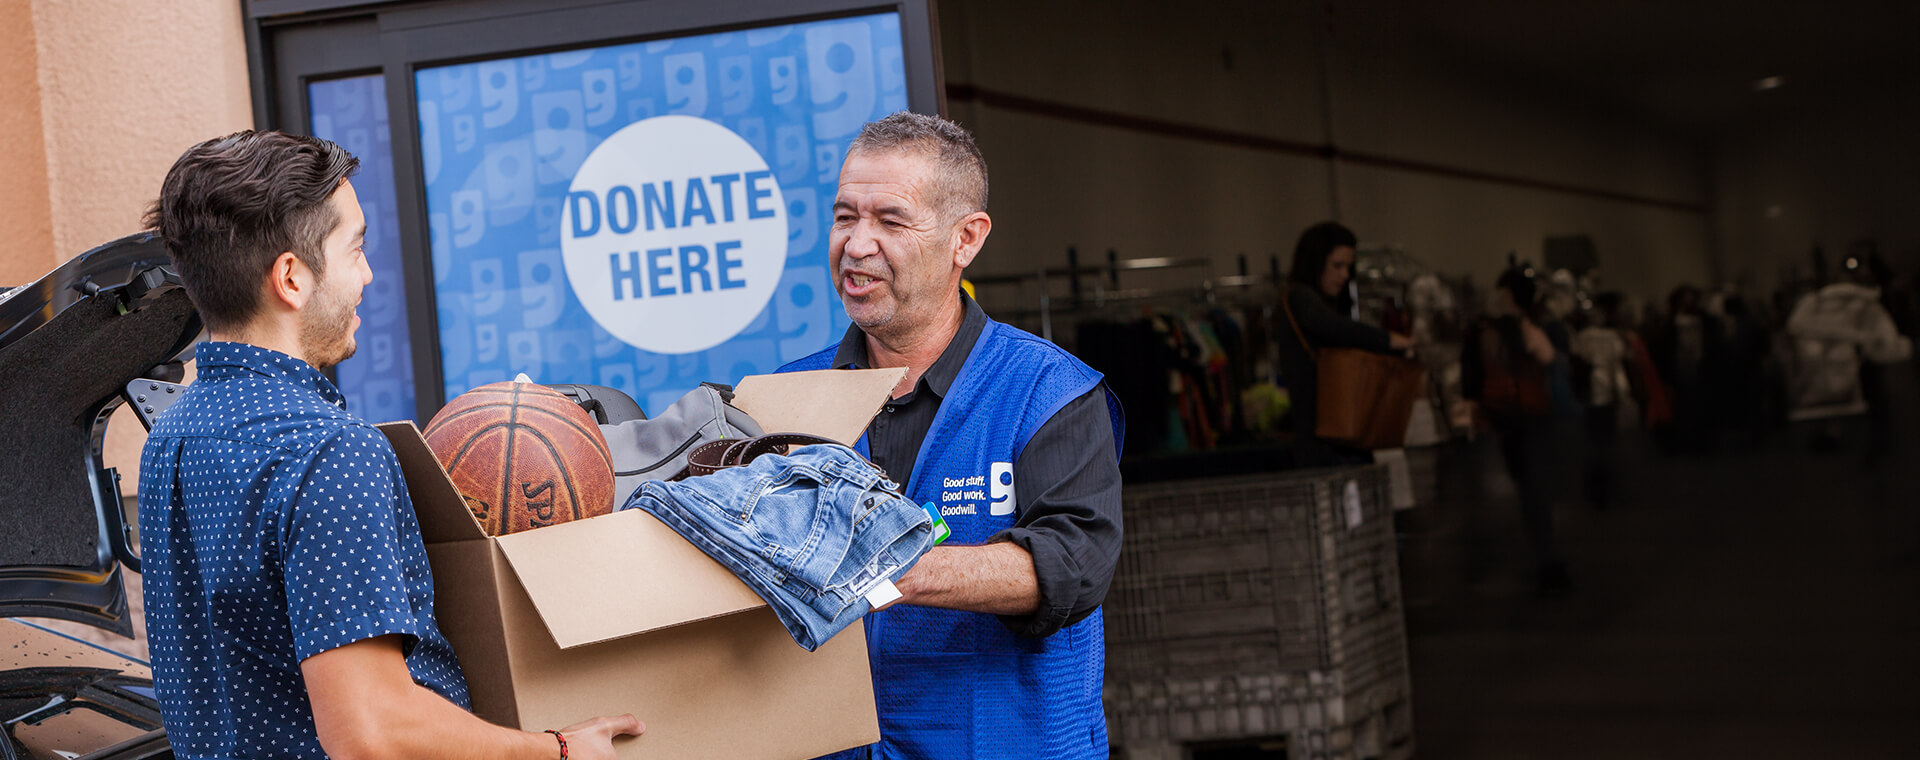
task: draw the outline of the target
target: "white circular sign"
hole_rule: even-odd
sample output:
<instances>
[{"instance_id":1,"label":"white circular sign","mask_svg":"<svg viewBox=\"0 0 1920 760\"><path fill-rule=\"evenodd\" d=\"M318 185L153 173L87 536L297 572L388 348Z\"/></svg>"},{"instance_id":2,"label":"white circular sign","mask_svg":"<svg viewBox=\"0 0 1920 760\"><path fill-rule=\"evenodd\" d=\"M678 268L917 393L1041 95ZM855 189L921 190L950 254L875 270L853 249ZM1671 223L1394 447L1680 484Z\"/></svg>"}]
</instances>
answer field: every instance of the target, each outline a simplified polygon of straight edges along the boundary
<instances>
[{"instance_id":1,"label":"white circular sign","mask_svg":"<svg viewBox=\"0 0 1920 760\"><path fill-rule=\"evenodd\" d=\"M574 177L561 216L561 247L568 279L577 298L600 326L622 341L649 352L676 354L705 350L732 338L764 310L783 273L788 241L786 208L781 190L763 158L744 139L719 124L695 117L673 115L648 119L623 127L593 150Z\"/></svg>"}]
</instances>

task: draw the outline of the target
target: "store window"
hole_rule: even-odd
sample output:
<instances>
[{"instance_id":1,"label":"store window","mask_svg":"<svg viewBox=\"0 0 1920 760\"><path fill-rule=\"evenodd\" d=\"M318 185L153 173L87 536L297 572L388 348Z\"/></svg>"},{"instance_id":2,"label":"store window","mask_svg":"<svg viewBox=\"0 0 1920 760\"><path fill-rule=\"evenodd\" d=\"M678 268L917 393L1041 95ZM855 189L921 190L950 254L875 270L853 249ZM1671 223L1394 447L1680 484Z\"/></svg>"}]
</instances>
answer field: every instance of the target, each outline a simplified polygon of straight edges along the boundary
<instances>
[{"instance_id":1,"label":"store window","mask_svg":"<svg viewBox=\"0 0 1920 760\"><path fill-rule=\"evenodd\" d=\"M538 382L605 385L627 392L649 410L660 410L702 381L733 382L832 346L849 324L828 275L827 229L839 166L860 125L898 110L938 113L941 90L929 0L647 0L643 2L255 0L247 5L258 124L331 138L361 157L364 169L355 182L369 217L374 284L363 301L359 353L337 372L353 410L369 419L429 419L451 396L524 373Z\"/></svg>"},{"instance_id":2,"label":"store window","mask_svg":"<svg viewBox=\"0 0 1920 760\"><path fill-rule=\"evenodd\" d=\"M364 75L314 82L307 86L312 135L338 143L361 161L361 171L352 181L368 224L365 253L372 275L357 312L363 321L356 335L356 354L336 367L336 381L348 400L348 408L360 417L377 422L410 419L416 414L406 289L404 284L385 83L380 75Z\"/></svg>"},{"instance_id":3,"label":"store window","mask_svg":"<svg viewBox=\"0 0 1920 760\"><path fill-rule=\"evenodd\" d=\"M443 375L448 396L523 373L541 382L605 384L635 396L647 410L661 409L704 380L733 382L826 348L849 324L832 293L825 234L842 156L862 124L907 107L898 16L888 13L420 69L416 82Z\"/></svg>"}]
</instances>

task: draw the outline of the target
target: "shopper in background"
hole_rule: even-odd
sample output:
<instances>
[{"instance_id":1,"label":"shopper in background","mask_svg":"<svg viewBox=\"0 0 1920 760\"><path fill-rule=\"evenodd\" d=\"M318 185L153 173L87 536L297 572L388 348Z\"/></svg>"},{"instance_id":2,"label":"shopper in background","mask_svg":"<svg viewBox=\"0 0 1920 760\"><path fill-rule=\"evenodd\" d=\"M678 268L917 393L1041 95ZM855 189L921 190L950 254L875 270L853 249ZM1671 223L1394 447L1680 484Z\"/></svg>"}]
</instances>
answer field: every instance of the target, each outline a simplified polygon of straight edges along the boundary
<instances>
[{"instance_id":1,"label":"shopper in background","mask_svg":"<svg viewBox=\"0 0 1920 760\"><path fill-rule=\"evenodd\" d=\"M1288 325L1275 330L1285 380L1291 400L1296 467L1320 467L1371 462L1371 452L1345 448L1317 438L1317 374L1313 351L1326 348L1356 348L1382 353L1410 351L1414 344L1409 337L1361 323L1351 318L1352 302L1348 290L1358 242L1353 232L1338 223L1324 222L1306 229L1297 243L1285 293L1287 316L1298 324L1299 335ZM1301 334L1309 345L1301 344Z\"/></svg>"},{"instance_id":2,"label":"shopper in background","mask_svg":"<svg viewBox=\"0 0 1920 760\"><path fill-rule=\"evenodd\" d=\"M1751 446L1760 444L1770 424L1766 410L1769 385L1766 381L1772 336L1761 316L1756 314L1745 297L1737 293L1728 293L1723 300L1721 310L1725 324L1726 337L1717 368L1716 395L1721 405L1720 424L1726 430L1741 437L1740 445Z\"/></svg>"},{"instance_id":3,"label":"shopper in background","mask_svg":"<svg viewBox=\"0 0 1920 760\"><path fill-rule=\"evenodd\" d=\"M1572 588L1566 563L1554 540L1551 492L1560 417L1556 408L1554 387L1566 379L1555 380L1555 372L1565 373L1568 342L1564 329L1548 330L1538 320L1535 282L1524 270L1514 266L1498 278L1487 315L1467 336L1463 346L1462 369L1463 395L1478 404L1480 416L1499 434L1501 450L1517 493L1528 539L1537 561L1539 589L1543 595L1562 595Z\"/></svg>"},{"instance_id":4,"label":"shopper in background","mask_svg":"<svg viewBox=\"0 0 1920 760\"><path fill-rule=\"evenodd\" d=\"M1787 330L1793 336L1802 364L1829 373L1851 373L1858 378L1861 399L1865 400L1869 431L1866 455L1870 464L1889 451L1891 422L1887 412L1887 389L1881 365L1909 360L1912 354L1911 341L1901 334L1882 302L1870 268L1858 257L1849 257L1843 264L1844 281L1831 284L1800 300L1788 321ZM1835 434L1830 427L1827 436L1834 443Z\"/></svg>"},{"instance_id":5,"label":"shopper in background","mask_svg":"<svg viewBox=\"0 0 1920 760\"><path fill-rule=\"evenodd\" d=\"M1725 334L1718 319L1706 310L1702 292L1695 286L1681 285L1669 295L1669 311L1665 320L1654 332L1651 348L1663 379L1672 392L1673 422L1658 438L1670 448L1685 451L1708 451L1712 445L1714 412L1709 367L1717 361Z\"/></svg>"},{"instance_id":6,"label":"shopper in background","mask_svg":"<svg viewBox=\"0 0 1920 760\"><path fill-rule=\"evenodd\" d=\"M1571 339L1572 380L1584 413L1585 455L1584 485L1589 502L1598 510L1610 507L1616 494L1615 450L1619 433L1622 405L1632 388L1626 367L1630 343L1619 327L1620 294L1608 292L1595 297L1592 313L1577 314L1576 330Z\"/></svg>"}]
</instances>

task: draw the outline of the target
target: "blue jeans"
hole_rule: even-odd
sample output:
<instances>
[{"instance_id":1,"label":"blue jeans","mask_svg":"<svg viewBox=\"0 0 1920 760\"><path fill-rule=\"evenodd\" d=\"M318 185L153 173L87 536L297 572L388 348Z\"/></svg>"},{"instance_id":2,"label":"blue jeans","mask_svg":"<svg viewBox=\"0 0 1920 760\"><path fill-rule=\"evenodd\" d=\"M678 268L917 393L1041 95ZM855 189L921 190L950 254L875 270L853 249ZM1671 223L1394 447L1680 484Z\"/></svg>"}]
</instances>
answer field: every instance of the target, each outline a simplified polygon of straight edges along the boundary
<instances>
[{"instance_id":1,"label":"blue jeans","mask_svg":"<svg viewBox=\"0 0 1920 760\"><path fill-rule=\"evenodd\" d=\"M746 465L676 482L648 481L621 508L646 510L735 574L766 601L798 644L810 652L871 610L864 593L883 582L897 579L933 545L931 518L925 510L897 493L898 487L852 449L835 445L810 445L782 455L762 455Z\"/></svg>"}]
</instances>

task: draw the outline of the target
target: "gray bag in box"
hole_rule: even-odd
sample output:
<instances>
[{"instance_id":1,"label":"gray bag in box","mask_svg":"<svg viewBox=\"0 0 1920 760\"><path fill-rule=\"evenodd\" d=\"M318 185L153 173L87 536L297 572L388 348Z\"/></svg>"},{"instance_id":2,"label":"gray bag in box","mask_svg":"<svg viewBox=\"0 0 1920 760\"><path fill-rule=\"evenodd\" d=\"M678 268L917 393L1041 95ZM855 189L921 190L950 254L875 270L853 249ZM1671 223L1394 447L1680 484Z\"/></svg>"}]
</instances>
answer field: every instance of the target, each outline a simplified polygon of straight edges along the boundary
<instances>
[{"instance_id":1,"label":"gray bag in box","mask_svg":"<svg viewBox=\"0 0 1920 760\"><path fill-rule=\"evenodd\" d=\"M600 426L611 452L616 476L615 491L621 504L646 480L674 480L686 470L689 454L700 444L721 439L750 438L765 434L757 422L745 412L731 405L732 391L728 386L706 383L690 392L651 419L638 419Z\"/></svg>"}]
</instances>

